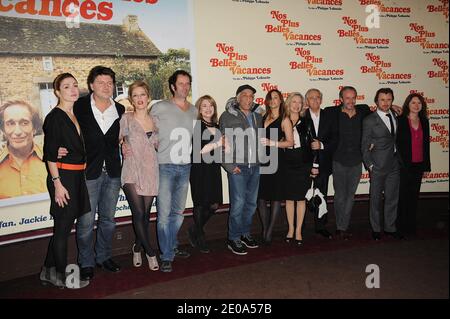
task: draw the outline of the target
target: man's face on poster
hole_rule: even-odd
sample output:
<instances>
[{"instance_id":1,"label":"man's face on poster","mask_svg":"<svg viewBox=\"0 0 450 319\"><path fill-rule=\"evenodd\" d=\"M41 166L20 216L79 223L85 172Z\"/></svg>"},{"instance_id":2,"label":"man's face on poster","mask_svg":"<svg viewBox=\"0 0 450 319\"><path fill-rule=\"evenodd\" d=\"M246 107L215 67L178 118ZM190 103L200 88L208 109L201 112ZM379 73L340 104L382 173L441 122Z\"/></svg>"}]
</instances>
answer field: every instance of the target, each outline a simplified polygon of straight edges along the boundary
<instances>
[{"instance_id":1,"label":"man's face on poster","mask_svg":"<svg viewBox=\"0 0 450 319\"><path fill-rule=\"evenodd\" d=\"M14 104L7 108L4 112L4 134L8 143L9 147L14 150L21 151L25 151L31 147L33 143L33 137L35 133L35 129L33 127L32 119L32 115L30 111L26 106L18 104Z\"/></svg>"}]
</instances>

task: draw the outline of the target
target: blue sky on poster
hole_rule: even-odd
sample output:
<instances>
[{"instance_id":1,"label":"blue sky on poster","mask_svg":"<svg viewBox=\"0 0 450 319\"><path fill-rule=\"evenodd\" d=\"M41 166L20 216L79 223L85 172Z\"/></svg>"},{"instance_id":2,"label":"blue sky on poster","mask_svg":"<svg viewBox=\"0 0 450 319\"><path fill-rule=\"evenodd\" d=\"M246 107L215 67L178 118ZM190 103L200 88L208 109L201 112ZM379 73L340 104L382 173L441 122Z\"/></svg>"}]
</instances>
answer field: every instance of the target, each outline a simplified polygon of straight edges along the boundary
<instances>
[{"instance_id":1,"label":"blue sky on poster","mask_svg":"<svg viewBox=\"0 0 450 319\"><path fill-rule=\"evenodd\" d=\"M140 27L162 52L166 52L170 48L184 48L193 49L193 34L191 16L190 0L158 0L156 4L137 3L131 1L113 0L113 15L112 19L104 22L95 19L89 20L85 20L81 18L80 23L94 23L121 24L126 15L134 14L138 16L138 22ZM64 18L24 14L18 14L13 10L8 12L2 12L1 15L28 18L52 20L64 20ZM98 4L101 0L93 0ZM18 1L10 1L13 3ZM38 11L40 6L37 6Z\"/></svg>"}]
</instances>

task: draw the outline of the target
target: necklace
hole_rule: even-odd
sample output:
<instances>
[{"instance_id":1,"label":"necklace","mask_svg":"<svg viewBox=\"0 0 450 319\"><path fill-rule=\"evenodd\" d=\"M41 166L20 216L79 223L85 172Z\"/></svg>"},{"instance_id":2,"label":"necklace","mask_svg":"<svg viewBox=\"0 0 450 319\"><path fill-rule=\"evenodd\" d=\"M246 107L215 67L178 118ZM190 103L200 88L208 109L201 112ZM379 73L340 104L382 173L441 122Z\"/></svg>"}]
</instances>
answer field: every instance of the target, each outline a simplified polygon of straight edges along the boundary
<instances>
[{"instance_id":1,"label":"necklace","mask_svg":"<svg viewBox=\"0 0 450 319\"><path fill-rule=\"evenodd\" d=\"M208 127L213 127L217 126L214 124L216 123L208 122L202 119L201 122L202 120L202 124L203 123Z\"/></svg>"}]
</instances>

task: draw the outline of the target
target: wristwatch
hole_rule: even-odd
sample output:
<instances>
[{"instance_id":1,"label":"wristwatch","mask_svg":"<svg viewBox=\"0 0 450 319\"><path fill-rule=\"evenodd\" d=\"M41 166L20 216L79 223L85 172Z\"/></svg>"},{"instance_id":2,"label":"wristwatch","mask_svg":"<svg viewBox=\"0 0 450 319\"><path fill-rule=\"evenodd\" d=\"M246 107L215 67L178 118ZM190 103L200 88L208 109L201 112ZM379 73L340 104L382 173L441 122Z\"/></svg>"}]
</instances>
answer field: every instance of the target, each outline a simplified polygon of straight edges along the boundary
<instances>
[{"instance_id":1,"label":"wristwatch","mask_svg":"<svg viewBox=\"0 0 450 319\"><path fill-rule=\"evenodd\" d=\"M61 178L59 177L61 176L55 176L57 177L52 177L52 180L53 182Z\"/></svg>"}]
</instances>

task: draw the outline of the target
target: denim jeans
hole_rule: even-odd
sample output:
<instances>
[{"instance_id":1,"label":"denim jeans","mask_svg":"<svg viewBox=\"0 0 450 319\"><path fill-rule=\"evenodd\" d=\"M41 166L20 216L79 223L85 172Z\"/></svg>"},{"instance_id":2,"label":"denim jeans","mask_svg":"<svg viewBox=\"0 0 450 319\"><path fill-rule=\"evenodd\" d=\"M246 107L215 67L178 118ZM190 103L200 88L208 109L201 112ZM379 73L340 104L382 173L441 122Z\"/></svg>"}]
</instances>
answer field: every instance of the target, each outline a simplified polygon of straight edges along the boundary
<instances>
[{"instance_id":1,"label":"denim jeans","mask_svg":"<svg viewBox=\"0 0 450 319\"><path fill-rule=\"evenodd\" d=\"M189 183L190 170L191 164L186 164L182 165L176 164L159 164L159 188L157 200L157 230L159 246L161 251L161 260L166 261L173 261L174 257L174 249L178 247L177 234L183 222L183 213L185 209L186 202Z\"/></svg>"},{"instance_id":2,"label":"denim jeans","mask_svg":"<svg viewBox=\"0 0 450 319\"><path fill-rule=\"evenodd\" d=\"M241 171L241 174L232 174L228 173L229 190L230 200L230 205L228 237L229 240L238 240L242 236L250 234L253 216L256 209L260 175L260 166L254 166L250 167L238 165Z\"/></svg>"},{"instance_id":3,"label":"denim jeans","mask_svg":"<svg viewBox=\"0 0 450 319\"><path fill-rule=\"evenodd\" d=\"M112 239L115 229L115 221L114 217L118 200L121 182L120 178L112 178L108 176L106 172L102 172L98 179L88 180L86 182L90 200L91 211L81 216L77 221L77 232L78 258L78 262L81 267L94 267L96 263L102 263L112 257ZM96 213L98 214L97 229L97 237L94 247L94 233L95 217Z\"/></svg>"}]
</instances>

